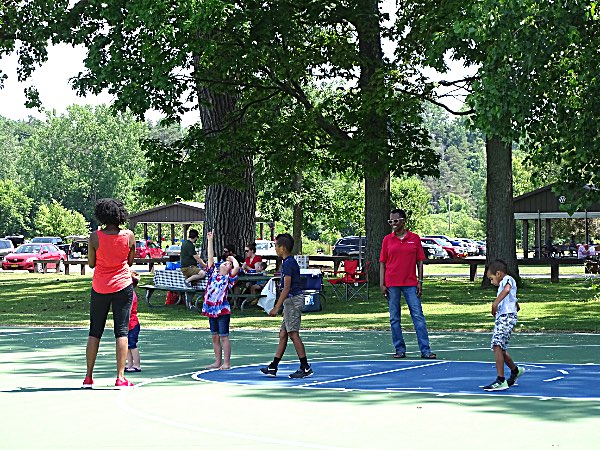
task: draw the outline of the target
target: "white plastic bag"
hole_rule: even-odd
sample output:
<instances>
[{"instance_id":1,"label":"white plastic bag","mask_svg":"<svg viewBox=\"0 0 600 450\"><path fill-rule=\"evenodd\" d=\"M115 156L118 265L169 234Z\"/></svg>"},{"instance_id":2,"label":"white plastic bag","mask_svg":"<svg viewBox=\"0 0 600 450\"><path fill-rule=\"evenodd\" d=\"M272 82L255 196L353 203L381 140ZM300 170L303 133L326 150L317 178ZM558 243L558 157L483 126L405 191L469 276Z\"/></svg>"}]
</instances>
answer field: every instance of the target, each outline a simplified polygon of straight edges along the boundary
<instances>
[{"instance_id":1,"label":"white plastic bag","mask_svg":"<svg viewBox=\"0 0 600 450\"><path fill-rule=\"evenodd\" d=\"M261 292L264 297L260 297L258 301L258 305L264 309L267 314L272 310L275 304L276 300L276 282L272 277L267 283Z\"/></svg>"}]
</instances>

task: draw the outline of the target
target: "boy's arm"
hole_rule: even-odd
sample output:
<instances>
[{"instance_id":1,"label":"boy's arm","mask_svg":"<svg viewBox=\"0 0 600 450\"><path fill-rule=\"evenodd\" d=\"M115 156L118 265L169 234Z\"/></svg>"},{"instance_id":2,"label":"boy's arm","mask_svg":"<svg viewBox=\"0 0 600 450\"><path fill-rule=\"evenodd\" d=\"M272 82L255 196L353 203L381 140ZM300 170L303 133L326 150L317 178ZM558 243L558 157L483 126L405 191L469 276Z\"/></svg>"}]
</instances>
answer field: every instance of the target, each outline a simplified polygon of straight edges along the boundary
<instances>
[{"instance_id":1,"label":"boy's arm","mask_svg":"<svg viewBox=\"0 0 600 450\"><path fill-rule=\"evenodd\" d=\"M497 312L499 303L509 294L511 289L511 285L507 283L492 304L492 310L491 312L493 316L495 316Z\"/></svg>"},{"instance_id":2,"label":"boy's arm","mask_svg":"<svg viewBox=\"0 0 600 450\"><path fill-rule=\"evenodd\" d=\"M214 265L214 230L207 232L207 243L208 251L207 249L208 261L208 266L210 267Z\"/></svg>"},{"instance_id":3,"label":"boy's arm","mask_svg":"<svg viewBox=\"0 0 600 450\"><path fill-rule=\"evenodd\" d=\"M229 256L228 259L232 262L233 268L231 272L232 277L237 275L239 271L240 268L239 263L235 257L231 256Z\"/></svg>"},{"instance_id":4,"label":"boy's arm","mask_svg":"<svg viewBox=\"0 0 600 450\"><path fill-rule=\"evenodd\" d=\"M284 286L280 293L279 299L273 308L269 313L270 316L275 317L277 316L278 312L282 305L285 299L287 298L291 288L292 277L289 274L284 277Z\"/></svg>"}]
</instances>

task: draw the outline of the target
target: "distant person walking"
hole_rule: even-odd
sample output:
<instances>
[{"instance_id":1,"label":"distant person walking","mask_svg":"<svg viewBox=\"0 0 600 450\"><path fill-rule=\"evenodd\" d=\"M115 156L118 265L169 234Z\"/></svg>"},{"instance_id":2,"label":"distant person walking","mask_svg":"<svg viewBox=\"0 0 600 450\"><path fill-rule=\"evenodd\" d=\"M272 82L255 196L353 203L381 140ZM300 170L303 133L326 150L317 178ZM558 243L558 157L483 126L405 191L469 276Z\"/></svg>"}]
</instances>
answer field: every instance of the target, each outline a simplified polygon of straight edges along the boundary
<instances>
[{"instance_id":1,"label":"distant person walking","mask_svg":"<svg viewBox=\"0 0 600 450\"><path fill-rule=\"evenodd\" d=\"M423 278L423 261L425 257L420 237L406 228L407 213L401 209L394 209L390 214L388 222L392 228L392 232L384 237L380 254L380 290L387 299L389 308L392 339L395 350L394 358L406 358L406 347L401 326L401 296L403 295L408 306L415 330L422 359L436 359L436 354L431 352L426 321L422 310L421 301ZM418 279L415 273L418 269Z\"/></svg>"},{"instance_id":2,"label":"distant person walking","mask_svg":"<svg viewBox=\"0 0 600 450\"><path fill-rule=\"evenodd\" d=\"M119 228L128 221L128 214L122 201L108 198L98 200L95 206L95 217L102 225L101 229L91 233L88 246L88 263L90 268L94 268L90 305L90 328L86 350L87 372L82 388L93 388L92 376L101 338L104 331L109 310L112 308L116 343L116 364L117 374L115 386L119 387L134 386L124 376L128 346L128 328L134 291L130 269L134 261L136 240L132 231Z\"/></svg>"}]
</instances>

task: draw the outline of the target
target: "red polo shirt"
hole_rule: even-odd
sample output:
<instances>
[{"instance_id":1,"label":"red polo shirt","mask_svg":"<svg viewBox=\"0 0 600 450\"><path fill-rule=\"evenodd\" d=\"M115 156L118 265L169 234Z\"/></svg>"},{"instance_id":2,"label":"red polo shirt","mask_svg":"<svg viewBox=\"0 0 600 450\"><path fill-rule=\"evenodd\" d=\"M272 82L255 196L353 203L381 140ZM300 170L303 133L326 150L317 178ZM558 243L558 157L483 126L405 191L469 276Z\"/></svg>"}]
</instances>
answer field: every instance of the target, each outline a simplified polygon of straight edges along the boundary
<instances>
[{"instance_id":1,"label":"red polo shirt","mask_svg":"<svg viewBox=\"0 0 600 450\"><path fill-rule=\"evenodd\" d=\"M421 239L417 234L407 231L407 234L401 239L396 236L394 232L389 234L384 237L379 261L384 262L386 267L385 272L384 282L387 287L402 286L417 286L416 267L416 263L425 259L425 255L421 243Z\"/></svg>"}]
</instances>

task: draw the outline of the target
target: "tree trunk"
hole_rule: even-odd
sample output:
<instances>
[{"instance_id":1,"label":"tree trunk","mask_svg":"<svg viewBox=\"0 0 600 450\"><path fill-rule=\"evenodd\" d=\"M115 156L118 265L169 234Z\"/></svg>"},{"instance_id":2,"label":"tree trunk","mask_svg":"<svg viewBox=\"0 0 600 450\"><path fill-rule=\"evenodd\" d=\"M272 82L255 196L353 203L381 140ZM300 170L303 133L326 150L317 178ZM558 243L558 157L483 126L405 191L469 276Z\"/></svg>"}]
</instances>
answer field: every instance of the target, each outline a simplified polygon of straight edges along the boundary
<instances>
[{"instance_id":1,"label":"tree trunk","mask_svg":"<svg viewBox=\"0 0 600 450\"><path fill-rule=\"evenodd\" d=\"M255 240L255 228L256 194L252 158L236 149L232 149L223 153L223 158L232 159L234 163L244 167L244 183L246 188L242 191L223 185L211 185L207 187L205 203L206 217L204 229L204 249L206 249L206 231L215 229L215 250L216 256L220 255L225 245L233 245L237 254L242 256L244 246ZM211 131L222 129L226 116L234 110L236 101L234 96L226 94L216 94L204 88L199 88L201 101L200 114L201 122L204 130Z\"/></svg>"},{"instance_id":2,"label":"tree trunk","mask_svg":"<svg viewBox=\"0 0 600 450\"><path fill-rule=\"evenodd\" d=\"M389 172L383 171L377 175L365 174L365 217L366 239L366 258L368 269L368 276L371 283L379 285L379 255L383 238L389 231L389 227L386 220L389 219L390 205L390 179Z\"/></svg>"},{"instance_id":3,"label":"tree trunk","mask_svg":"<svg viewBox=\"0 0 600 450\"><path fill-rule=\"evenodd\" d=\"M383 238L388 231L386 220L389 218L390 206L390 176L387 164L381 162L378 155L387 155L388 137L386 122L386 116L379 111L377 103L372 101L374 93L383 88L381 79L376 75L384 66L381 38L380 17L378 0L360 0L357 4L358 15L355 23L359 42L360 64L359 86L364 99L365 108L362 112L361 132L363 141L374 148L366 152L369 156L363 161L365 177L365 218L366 240L366 257L369 280L373 283L379 283L379 254Z\"/></svg>"},{"instance_id":4,"label":"tree trunk","mask_svg":"<svg viewBox=\"0 0 600 450\"><path fill-rule=\"evenodd\" d=\"M516 255L516 239L513 209L512 148L511 144L503 142L497 138L486 138L487 174L486 194L487 204L487 245L486 270L490 262L496 259L501 259L507 263L509 274L519 282L519 274ZM490 285L489 280L484 276L481 287L486 287Z\"/></svg>"},{"instance_id":5,"label":"tree trunk","mask_svg":"<svg viewBox=\"0 0 600 450\"><path fill-rule=\"evenodd\" d=\"M303 215L302 192L302 172L296 172L293 177L293 188L296 198L293 207L293 229L294 247L292 251L293 255L302 254L302 237Z\"/></svg>"}]
</instances>

